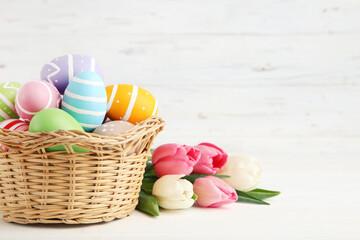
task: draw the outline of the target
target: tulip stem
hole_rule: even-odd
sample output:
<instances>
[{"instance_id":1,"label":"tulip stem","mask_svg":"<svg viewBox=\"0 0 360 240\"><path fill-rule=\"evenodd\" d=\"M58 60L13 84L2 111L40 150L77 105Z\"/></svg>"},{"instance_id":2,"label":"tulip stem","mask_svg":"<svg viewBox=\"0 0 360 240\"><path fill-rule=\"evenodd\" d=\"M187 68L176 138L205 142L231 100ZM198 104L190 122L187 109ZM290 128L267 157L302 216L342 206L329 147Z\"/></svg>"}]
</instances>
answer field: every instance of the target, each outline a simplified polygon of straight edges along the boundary
<instances>
[{"instance_id":1,"label":"tulip stem","mask_svg":"<svg viewBox=\"0 0 360 240\"><path fill-rule=\"evenodd\" d=\"M185 179L191 182L192 183L194 183L196 179L201 178L208 176L212 176L220 178L227 178L231 176L225 175L219 175L203 174L191 174L183 177L181 178L184 179Z\"/></svg>"}]
</instances>

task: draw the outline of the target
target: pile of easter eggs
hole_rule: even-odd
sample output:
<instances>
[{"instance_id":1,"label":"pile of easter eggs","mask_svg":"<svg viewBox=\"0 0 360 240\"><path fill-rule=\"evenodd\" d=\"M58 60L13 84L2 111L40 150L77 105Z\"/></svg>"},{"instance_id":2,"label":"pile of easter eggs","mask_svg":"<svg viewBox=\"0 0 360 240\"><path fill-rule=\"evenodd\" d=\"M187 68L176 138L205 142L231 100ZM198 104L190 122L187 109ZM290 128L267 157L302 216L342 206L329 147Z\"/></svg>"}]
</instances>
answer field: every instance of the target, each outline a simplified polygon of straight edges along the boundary
<instances>
[{"instance_id":1,"label":"pile of easter eggs","mask_svg":"<svg viewBox=\"0 0 360 240\"><path fill-rule=\"evenodd\" d=\"M158 113L158 105L154 96L144 89L134 85L126 84L114 84L106 87L103 81L103 72L99 64L93 57L77 54L71 54L55 58L43 66L41 72L41 80L31 81L22 85L16 82L6 82L0 83L0 128L21 131L37 132L63 130L77 130L96 133L102 135L116 135L128 130L137 124ZM55 146L45 149L49 151L60 151L65 150L63 146ZM82 152L82 149L73 147L76 152ZM3 151L8 151L7 147L1 146Z\"/></svg>"}]
</instances>

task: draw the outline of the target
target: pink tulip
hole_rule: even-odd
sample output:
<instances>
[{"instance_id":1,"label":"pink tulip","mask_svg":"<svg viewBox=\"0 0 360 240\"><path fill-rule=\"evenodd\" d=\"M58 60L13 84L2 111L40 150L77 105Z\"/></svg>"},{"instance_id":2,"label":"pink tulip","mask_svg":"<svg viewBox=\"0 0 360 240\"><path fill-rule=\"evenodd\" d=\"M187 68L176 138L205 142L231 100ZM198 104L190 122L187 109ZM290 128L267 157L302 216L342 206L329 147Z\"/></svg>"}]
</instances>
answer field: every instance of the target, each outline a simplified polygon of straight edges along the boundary
<instances>
[{"instance_id":1,"label":"pink tulip","mask_svg":"<svg viewBox=\"0 0 360 240\"><path fill-rule=\"evenodd\" d=\"M184 145L174 144L164 144L155 149L152 156L152 163L155 165L154 170L157 176L161 177L165 175L189 175L193 170L194 165L199 161L200 155L200 151L192 147Z\"/></svg>"},{"instance_id":2,"label":"pink tulip","mask_svg":"<svg viewBox=\"0 0 360 240\"><path fill-rule=\"evenodd\" d=\"M198 197L197 204L202 207L212 207L214 208L237 201L238 197L236 191L229 185L225 182L219 178L214 176L208 176L196 179L193 186L194 192Z\"/></svg>"},{"instance_id":3,"label":"pink tulip","mask_svg":"<svg viewBox=\"0 0 360 240\"><path fill-rule=\"evenodd\" d=\"M228 157L227 153L226 153L221 149L215 145L210 143L201 143L193 148L197 149L201 151L201 155L200 160L195 164L193 173L204 174L214 174L221 170L225 165Z\"/></svg>"}]
</instances>

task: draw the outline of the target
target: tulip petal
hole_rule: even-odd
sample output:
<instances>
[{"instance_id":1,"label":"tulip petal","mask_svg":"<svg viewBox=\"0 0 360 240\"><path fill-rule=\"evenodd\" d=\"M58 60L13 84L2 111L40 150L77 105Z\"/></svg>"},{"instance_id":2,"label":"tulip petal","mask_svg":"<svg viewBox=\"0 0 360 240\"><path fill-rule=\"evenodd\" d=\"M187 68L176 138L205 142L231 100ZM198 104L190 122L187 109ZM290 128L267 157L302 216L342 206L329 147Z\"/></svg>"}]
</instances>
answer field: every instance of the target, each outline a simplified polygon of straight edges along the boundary
<instances>
[{"instance_id":1,"label":"tulip petal","mask_svg":"<svg viewBox=\"0 0 360 240\"><path fill-rule=\"evenodd\" d=\"M222 200L222 193L211 180L204 178L200 178L195 180L194 185L194 191L195 193L198 197L197 202L199 206L203 207L207 207L217 202L223 201Z\"/></svg>"},{"instance_id":2,"label":"tulip petal","mask_svg":"<svg viewBox=\"0 0 360 240\"><path fill-rule=\"evenodd\" d=\"M160 206L167 209L181 209L191 207L194 203L194 199L192 199L193 194L192 185L189 181L180 178L185 175L165 175L156 181L153 188L152 194L157 197Z\"/></svg>"},{"instance_id":3,"label":"tulip petal","mask_svg":"<svg viewBox=\"0 0 360 240\"><path fill-rule=\"evenodd\" d=\"M205 146L210 147L216 149L222 153L225 153L224 150L215 145L211 143L204 142L197 145L200 146Z\"/></svg>"},{"instance_id":4,"label":"tulip petal","mask_svg":"<svg viewBox=\"0 0 360 240\"><path fill-rule=\"evenodd\" d=\"M166 209L185 209L191 207L194 203L195 201L192 199L187 199L183 201L159 201L159 206Z\"/></svg>"},{"instance_id":5,"label":"tulip petal","mask_svg":"<svg viewBox=\"0 0 360 240\"><path fill-rule=\"evenodd\" d=\"M258 186L261 181L262 173L262 168L259 162L255 158L247 156L230 156L225 166L222 170L217 173L232 176L229 178L223 180L238 190L246 192L254 189Z\"/></svg>"},{"instance_id":6,"label":"tulip petal","mask_svg":"<svg viewBox=\"0 0 360 240\"><path fill-rule=\"evenodd\" d=\"M225 166L228 156L223 150L213 144L209 143L202 143L198 145L193 148L200 150L201 154L200 158L198 162L194 167L194 169L193 173L206 174L215 174Z\"/></svg>"},{"instance_id":7,"label":"tulip petal","mask_svg":"<svg viewBox=\"0 0 360 240\"><path fill-rule=\"evenodd\" d=\"M212 176L207 176L207 177L196 179L194 183L194 192L198 197L197 202L199 206L204 207L219 207L225 204L227 204L237 201L237 196L236 191L229 185L219 178Z\"/></svg>"},{"instance_id":8,"label":"tulip petal","mask_svg":"<svg viewBox=\"0 0 360 240\"><path fill-rule=\"evenodd\" d=\"M207 164L198 164L194 166L194 169L192 173L199 174L216 174L217 172L217 171Z\"/></svg>"},{"instance_id":9,"label":"tulip petal","mask_svg":"<svg viewBox=\"0 0 360 240\"><path fill-rule=\"evenodd\" d=\"M186 155L187 155L189 159L193 164L192 166L193 166L199 161L201 154L200 150L197 149L193 147L184 145L185 150L187 151Z\"/></svg>"},{"instance_id":10,"label":"tulip petal","mask_svg":"<svg viewBox=\"0 0 360 240\"><path fill-rule=\"evenodd\" d=\"M184 175L167 175L160 178L155 182L153 187L152 194L158 197L159 200L163 198L172 199L176 199L181 198L182 194L183 194L183 190L180 183L179 184L177 180L181 178Z\"/></svg>"},{"instance_id":11,"label":"tulip petal","mask_svg":"<svg viewBox=\"0 0 360 240\"><path fill-rule=\"evenodd\" d=\"M217 172L218 171L222 169L225 165L227 161L227 160L228 157L226 153L222 154L223 153L219 153L219 154L213 157L213 164L214 170L215 168Z\"/></svg>"},{"instance_id":12,"label":"tulip petal","mask_svg":"<svg viewBox=\"0 0 360 240\"><path fill-rule=\"evenodd\" d=\"M211 179L213 183L217 186L219 190L223 192L223 193L221 196L221 201L217 203L210 205L210 207L218 207L222 205L234 202L238 199L238 197L235 190L229 185L221 179L213 176L208 176L205 178Z\"/></svg>"},{"instance_id":13,"label":"tulip petal","mask_svg":"<svg viewBox=\"0 0 360 240\"><path fill-rule=\"evenodd\" d=\"M176 151L182 146L178 144L169 143L171 144L166 144L162 145L155 149L152 155L152 163L155 164L156 164L157 161L164 157L169 156L175 155Z\"/></svg>"},{"instance_id":14,"label":"tulip petal","mask_svg":"<svg viewBox=\"0 0 360 240\"><path fill-rule=\"evenodd\" d=\"M180 183L184 190L184 195L186 199L188 199L192 198L194 193L193 190L193 185L188 181L184 179L181 179L177 181Z\"/></svg>"},{"instance_id":15,"label":"tulip petal","mask_svg":"<svg viewBox=\"0 0 360 240\"><path fill-rule=\"evenodd\" d=\"M184 174L188 175L193 171L193 167L198 161L201 155L200 151L189 146L176 144L165 144L154 150L152 161L155 166L154 170L157 176L160 177L165 175L178 174Z\"/></svg>"},{"instance_id":16,"label":"tulip petal","mask_svg":"<svg viewBox=\"0 0 360 240\"><path fill-rule=\"evenodd\" d=\"M193 167L190 167L187 162L182 159L174 158L175 159L164 161L160 161L154 166L154 170L157 176L160 177L167 175L182 174L186 175L190 174L193 170Z\"/></svg>"}]
</instances>

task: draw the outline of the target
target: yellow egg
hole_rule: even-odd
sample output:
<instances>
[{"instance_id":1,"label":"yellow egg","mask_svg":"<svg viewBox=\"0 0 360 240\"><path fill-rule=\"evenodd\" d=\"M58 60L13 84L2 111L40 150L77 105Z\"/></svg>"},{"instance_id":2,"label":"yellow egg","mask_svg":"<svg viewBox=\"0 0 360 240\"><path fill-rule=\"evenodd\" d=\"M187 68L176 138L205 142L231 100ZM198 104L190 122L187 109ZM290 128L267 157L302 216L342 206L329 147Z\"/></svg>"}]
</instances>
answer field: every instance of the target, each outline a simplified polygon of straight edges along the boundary
<instances>
[{"instance_id":1,"label":"yellow egg","mask_svg":"<svg viewBox=\"0 0 360 240\"><path fill-rule=\"evenodd\" d=\"M107 117L113 120L124 120L136 124L152 116L157 115L158 111L158 105L156 100L154 96L143 88L138 87L134 85L124 84L114 84L106 87L108 105L107 108Z\"/></svg>"}]
</instances>

